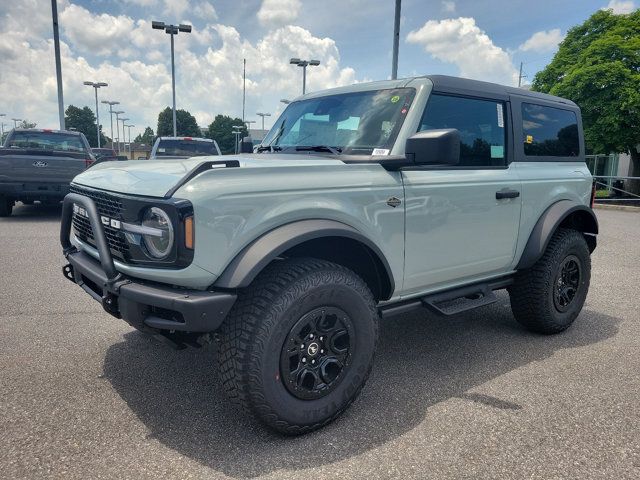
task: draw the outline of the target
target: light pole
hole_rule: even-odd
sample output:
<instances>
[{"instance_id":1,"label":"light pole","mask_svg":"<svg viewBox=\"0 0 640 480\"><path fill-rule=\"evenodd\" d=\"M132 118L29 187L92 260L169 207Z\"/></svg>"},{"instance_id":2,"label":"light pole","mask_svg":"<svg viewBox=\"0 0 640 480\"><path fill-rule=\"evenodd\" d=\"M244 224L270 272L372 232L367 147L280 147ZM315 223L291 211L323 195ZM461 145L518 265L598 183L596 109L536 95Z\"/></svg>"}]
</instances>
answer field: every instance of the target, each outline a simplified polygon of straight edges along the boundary
<instances>
[{"instance_id":1,"label":"light pole","mask_svg":"<svg viewBox=\"0 0 640 480\"><path fill-rule=\"evenodd\" d=\"M303 86L302 90L303 96L306 92L306 70L307 66L316 66L320 65L320 60L302 60L298 58L290 58L290 64L294 64L298 66L303 68Z\"/></svg>"},{"instance_id":2,"label":"light pole","mask_svg":"<svg viewBox=\"0 0 640 480\"><path fill-rule=\"evenodd\" d=\"M262 128L263 132L265 130L264 125L264 117L267 116L271 116L271 114L269 113L262 113L258 112L257 115L261 117L262 121Z\"/></svg>"},{"instance_id":3,"label":"light pole","mask_svg":"<svg viewBox=\"0 0 640 480\"><path fill-rule=\"evenodd\" d=\"M131 160L133 160L132 155L131 133L131 127L135 127L135 125L131 124L124 125L123 123L123 127L128 127L128 135L129 151L129 155Z\"/></svg>"},{"instance_id":4,"label":"light pole","mask_svg":"<svg viewBox=\"0 0 640 480\"><path fill-rule=\"evenodd\" d=\"M192 26L183 24L177 25L167 25L163 22L157 21L152 21L152 28L154 29L165 30L165 33L169 34L171 38L171 61L172 83L173 114L173 136L176 137L177 135L176 107L175 94L175 73L174 50L174 35L178 35L178 32L189 33L192 31Z\"/></svg>"},{"instance_id":5,"label":"light pole","mask_svg":"<svg viewBox=\"0 0 640 480\"><path fill-rule=\"evenodd\" d=\"M99 109L98 111L98 88L108 86L108 84L104 82L99 82L83 81L84 85L91 86L94 88L95 92L96 116L97 140L97 147L99 148L101 147L100 134Z\"/></svg>"},{"instance_id":6,"label":"light pole","mask_svg":"<svg viewBox=\"0 0 640 480\"><path fill-rule=\"evenodd\" d=\"M232 126L232 132L235 136L235 146L234 153L238 155L239 138L242 132L241 131L243 127L242 126L234 125L236 126Z\"/></svg>"},{"instance_id":7,"label":"light pole","mask_svg":"<svg viewBox=\"0 0 640 480\"><path fill-rule=\"evenodd\" d=\"M64 112L63 89L61 67L61 60L59 38L59 30L57 6L57 0L51 0L52 10L53 31L54 41L54 51L56 71L59 120L61 130L65 130L65 117Z\"/></svg>"},{"instance_id":8,"label":"light pole","mask_svg":"<svg viewBox=\"0 0 640 480\"><path fill-rule=\"evenodd\" d=\"M120 118L120 120L122 123L122 136L123 134L122 140L123 148L125 155L126 153L126 139L125 126L125 122L129 120L129 118Z\"/></svg>"},{"instance_id":9,"label":"light pole","mask_svg":"<svg viewBox=\"0 0 640 480\"><path fill-rule=\"evenodd\" d=\"M112 109L113 105L117 105L121 102L115 101L109 101L103 100L101 103L110 105L109 106L110 117L111 131L111 143L113 148L114 137L113 132L113 113L114 113Z\"/></svg>"},{"instance_id":10,"label":"light pole","mask_svg":"<svg viewBox=\"0 0 640 480\"><path fill-rule=\"evenodd\" d=\"M0 136L0 147L3 143L4 137L4 119L0 119L0 127L1 131ZM0 112L0 117L5 117L6 115L7 114L1 113Z\"/></svg>"},{"instance_id":11,"label":"light pole","mask_svg":"<svg viewBox=\"0 0 640 480\"><path fill-rule=\"evenodd\" d=\"M118 153L120 153L120 139L119 134L120 136L119 125L119 115L125 113L124 111L115 111L113 112L116 116L116 137L117 143Z\"/></svg>"},{"instance_id":12,"label":"light pole","mask_svg":"<svg viewBox=\"0 0 640 480\"><path fill-rule=\"evenodd\" d=\"M395 3L394 31L393 37L392 70L391 79L393 80L397 79L398 62L399 40L400 33L399 32L400 27L401 5L401 0L396 0Z\"/></svg>"},{"instance_id":13,"label":"light pole","mask_svg":"<svg viewBox=\"0 0 640 480\"><path fill-rule=\"evenodd\" d=\"M22 121L22 119L16 118L12 118L12 119L14 122L14 129L17 128L17 122Z\"/></svg>"}]
</instances>

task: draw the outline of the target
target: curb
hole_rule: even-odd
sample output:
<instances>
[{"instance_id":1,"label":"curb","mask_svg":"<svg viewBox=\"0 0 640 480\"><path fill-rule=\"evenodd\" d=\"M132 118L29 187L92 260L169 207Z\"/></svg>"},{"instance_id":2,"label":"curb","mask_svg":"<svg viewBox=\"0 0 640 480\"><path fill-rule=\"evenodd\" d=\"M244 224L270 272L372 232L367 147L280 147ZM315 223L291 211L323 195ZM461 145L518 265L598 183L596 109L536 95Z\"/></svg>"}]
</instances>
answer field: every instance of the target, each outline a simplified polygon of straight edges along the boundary
<instances>
[{"instance_id":1,"label":"curb","mask_svg":"<svg viewBox=\"0 0 640 480\"><path fill-rule=\"evenodd\" d=\"M631 206L625 205L610 205L598 203L595 203L593 208L596 209L609 210L628 211L633 212L640 213L640 207Z\"/></svg>"}]
</instances>

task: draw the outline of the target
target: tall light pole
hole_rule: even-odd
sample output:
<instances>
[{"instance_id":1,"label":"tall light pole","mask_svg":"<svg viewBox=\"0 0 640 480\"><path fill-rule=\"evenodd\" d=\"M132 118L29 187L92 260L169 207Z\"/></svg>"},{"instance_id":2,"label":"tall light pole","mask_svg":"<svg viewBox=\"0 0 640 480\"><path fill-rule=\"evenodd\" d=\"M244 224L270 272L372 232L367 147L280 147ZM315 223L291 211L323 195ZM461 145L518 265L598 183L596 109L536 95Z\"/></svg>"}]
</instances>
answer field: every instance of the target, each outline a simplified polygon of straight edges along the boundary
<instances>
[{"instance_id":1,"label":"tall light pole","mask_svg":"<svg viewBox=\"0 0 640 480\"><path fill-rule=\"evenodd\" d=\"M56 72L58 101L59 117L60 129L65 131L64 101L63 100L63 89L61 69L61 61L59 41L58 15L57 8L57 0L51 0L52 10L53 29L54 41L54 48Z\"/></svg>"},{"instance_id":2,"label":"tall light pole","mask_svg":"<svg viewBox=\"0 0 640 480\"><path fill-rule=\"evenodd\" d=\"M122 123L122 135L123 135L122 139L123 149L126 155L126 139L125 126L125 122L129 120L129 118L120 118L120 120Z\"/></svg>"},{"instance_id":3,"label":"tall light pole","mask_svg":"<svg viewBox=\"0 0 640 480\"><path fill-rule=\"evenodd\" d=\"M96 117L97 139L97 147L99 148L101 147L100 134L99 110L98 107L98 88L108 86L108 84L104 82L99 82L83 81L84 85L91 86L94 88L95 92Z\"/></svg>"},{"instance_id":4,"label":"tall light pole","mask_svg":"<svg viewBox=\"0 0 640 480\"><path fill-rule=\"evenodd\" d=\"M22 119L18 118L12 118L12 119L14 122L14 129L17 128L17 122L22 121Z\"/></svg>"},{"instance_id":5,"label":"tall light pole","mask_svg":"<svg viewBox=\"0 0 640 480\"><path fill-rule=\"evenodd\" d=\"M3 143L4 135L4 123L3 118L0 118L0 130L1 128L0 137L0 147ZM7 114L1 113L0 112L0 117L5 117L6 115Z\"/></svg>"},{"instance_id":6,"label":"tall light pole","mask_svg":"<svg viewBox=\"0 0 640 480\"><path fill-rule=\"evenodd\" d=\"M391 80L397 79L398 61L399 41L399 37L401 6L401 0L396 0L395 5L394 31L393 38L392 68Z\"/></svg>"},{"instance_id":7,"label":"tall light pole","mask_svg":"<svg viewBox=\"0 0 640 480\"><path fill-rule=\"evenodd\" d=\"M124 111L116 111L112 112L116 115L116 136L118 153L120 153L120 139L119 134L120 136L119 125L119 115L125 113Z\"/></svg>"},{"instance_id":8,"label":"tall light pole","mask_svg":"<svg viewBox=\"0 0 640 480\"><path fill-rule=\"evenodd\" d=\"M123 127L128 127L128 135L129 151L129 155L131 158L129 159L133 160L132 155L131 133L131 127L135 127L135 125L131 124L124 125L123 123Z\"/></svg>"},{"instance_id":9,"label":"tall light pole","mask_svg":"<svg viewBox=\"0 0 640 480\"><path fill-rule=\"evenodd\" d=\"M243 127L242 126L234 125L236 126L232 126L232 132L235 136L235 146L234 153L238 155L239 138L242 132L241 131Z\"/></svg>"},{"instance_id":10,"label":"tall light pole","mask_svg":"<svg viewBox=\"0 0 640 480\"><path fill-rule=\"evenodd\" d=\"M109 106L110 117L111 131L111 143L113 148L114 137L113 132L113 113L114 113L112 109L113 105L117 105L121 102L115 101L111 101L103 100L101 103L110 105Z\"/></svg>"},{"instance_id":11,"label":"tall light pole","mask_svg":"<svg viewBox=\"0 0 640 480\"><path fill-rule=\"evenodd\" d=\"M243 91L242 112L242 119L244 123L245 117L245 111L246 91L246 59L247 58L243 59Z\"/></svg>"},{"instance_id":12,"label":"tall light pole","mask_svg":"<svg viewBox=\"0 0 640 480\"><path fill-rule=\"evenodd\" d=\"M165 33L169 34L171 38L171 61L172 83L173 113L173 136L176 137L177 133L176 107L175 94L175 73L174 50L174 35L178 35L178 32L189 33L192 31L192 26L183 24L177 25L167 25L163 22L156 21L152 21L152 28L154 29L165 30Z\"/></svg>"},{"instance_id":13,"label":"tall light pole","mask_svg":"<svg viewBox=\"0 0 640 480\"><path fill-rule=\"evenodd\" d=\"M262 118L262 129L264 132L264 117L267 116L271 116L271 114L269 113L263 113L257 112L259 113L255 113Z\"/></svg>"},{"instance_id":14,"label":"tall light pole","mask_svg":"<svg viewBox=\"0 0 640 480\"><path fill-rule=\"evenodd\" d=\"M302 60L298 58L290 58L290 64L294 64L300 67L302 67L303 71L303 84L302 93L305 94L306 92L306 70L307 66L316 66L320 65L320 60Z\"/></svg>"}]
</instances>

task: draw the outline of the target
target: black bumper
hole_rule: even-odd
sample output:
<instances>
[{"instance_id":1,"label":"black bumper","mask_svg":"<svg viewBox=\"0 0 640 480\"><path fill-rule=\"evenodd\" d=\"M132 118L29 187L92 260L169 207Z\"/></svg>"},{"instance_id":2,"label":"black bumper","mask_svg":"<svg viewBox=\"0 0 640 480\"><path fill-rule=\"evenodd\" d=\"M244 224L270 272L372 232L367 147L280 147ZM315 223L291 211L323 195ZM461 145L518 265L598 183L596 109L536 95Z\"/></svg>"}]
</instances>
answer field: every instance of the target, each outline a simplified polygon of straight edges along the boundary
<instances>
[{"instance_id":1,"label":"black bumper","mask_svg":"<svg viewBox=\"0 0 640 480\"><path fill-rule=\"evenodd\" d=\"M134 279L121 275L115 268L93 200L76 194L70 194L64 199L61 229L61 242L69 264L63 268L64 276L80 286L91 296L100 303L107 312L126 321L131 325L141 330L172 330L184 332L208 332L216 330L221 324L235 302L237 296L233 293L180 289ZM69 241L73 206L74 202L81 205L88 211L97 248L100 253L100 263L84 252L78 251Z\"/></svg>"},{"instance_id":2,"label":"black bumper","mask_svg":"<svg viewBox=\"0 0 640 480\"><path fill-rule=\"evenodd\" d=\"M28 183L18 182L8 182L0 181L0 195L15 199L29 199L54 198L58 198L62 199L70 190L70 186L69 182L63 183L37 182Z\"/></svg>"}]
</instances>

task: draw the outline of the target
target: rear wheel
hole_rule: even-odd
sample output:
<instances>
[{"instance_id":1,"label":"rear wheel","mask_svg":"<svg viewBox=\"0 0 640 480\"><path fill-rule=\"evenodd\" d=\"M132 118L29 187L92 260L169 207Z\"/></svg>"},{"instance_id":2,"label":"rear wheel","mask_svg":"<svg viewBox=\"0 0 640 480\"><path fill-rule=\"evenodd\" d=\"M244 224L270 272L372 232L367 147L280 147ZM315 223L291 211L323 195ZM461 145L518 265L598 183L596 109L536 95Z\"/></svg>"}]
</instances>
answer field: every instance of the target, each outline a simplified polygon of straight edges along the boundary
<instances>
[{"instance_id":1,"label":"rear wheel","mask_svg":"<svg viewBox=\"0 0 640 480\"><path fill-rule=\"evenodd\" d=\"M528 329L539 333L548 334L558 333L568 328L579 314L584 304L589 289L591 265L589 249L583 235L578 231L566 229L558 229L551 239L543 256L529 269L518 272L514 283L509 289L511 307L517 321Z\"/></svg>"},{"instance_id":2,"label":"rear wheel","mask_svg":"<svg viewBox=\"0 0 640 480\"><path fill-rule=\"evenodd\" d=\"M0 217L7 217L11 215L14 203L14 201L6 198L7 197L1 196L0 197Z\"/></svg>"},{"instance_id":3,"label":"rear wheel","mask_svg":"<svg viewBox=\"0 0 640 480\"><path fill-rule=\"evenodd\" d=\"M269 426L285 434L300 434L321 427L335 418L347 408L360 392L370 372L377 339L377 312L373 297L363 280L350 270L330 262L312 259L293 259L278 262L268 267L239 298L221 330L220 365L223 382L230 397Z\"/></svg>"}]
</instances>

